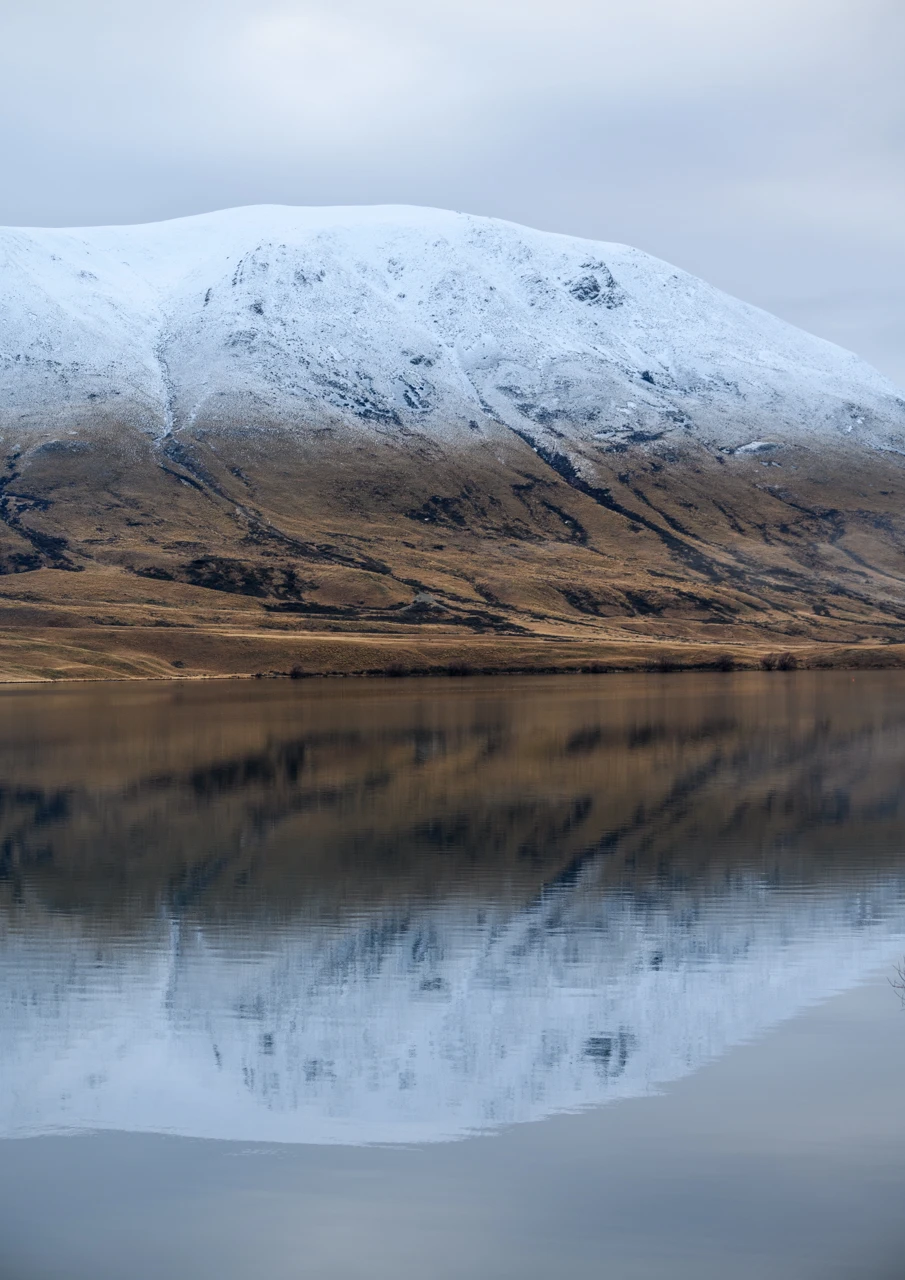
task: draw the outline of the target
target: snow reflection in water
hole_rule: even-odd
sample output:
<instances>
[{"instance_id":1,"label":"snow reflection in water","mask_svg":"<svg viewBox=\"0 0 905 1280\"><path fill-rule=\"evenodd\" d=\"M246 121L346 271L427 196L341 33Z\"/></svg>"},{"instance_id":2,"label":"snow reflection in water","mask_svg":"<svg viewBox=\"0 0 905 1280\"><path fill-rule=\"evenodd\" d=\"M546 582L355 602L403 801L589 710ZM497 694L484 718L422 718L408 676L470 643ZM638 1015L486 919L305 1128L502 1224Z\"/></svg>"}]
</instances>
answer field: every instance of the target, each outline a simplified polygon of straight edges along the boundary
<instances>
[{"instance_id":1,"label":"snow reflection in water","mask_svg":"<svg viewBox=\"0 0 905 1280\"><path fill-rule=\"evenodd\" d=\"M96 796L68 801L55 822L39 814L45 857L28 858L29 838L19 835L24 871L3 907L0 943L0 1135L22 1135L72 1128L106 1128L249 1140L358 1143L440 1140L650 1092L892 961L905 946L905 875L889 842L898 836L878 774L897 782L903 735L885 700L882 724L853 703L838 730L815 747L813 719L769 716L766 728L725 719L703 748L722 762L700 791L669 807L690 748L678 753L653 804L643 763L646 805L630 824L589 827L591 808L554 786L545 803L579 813L586 843L574 845L574 822L550 824L532 846L541 874L505 856L512 811L474 765L457 784L456 812L480 810L484 842L433 891L417 876L385 864L394 828L355 843L361 881L381 886L371 906L347 885L348 865L293 868L246 904L247 870L234 877L229 894L210 902L211 857L248 844L248 812L284 785L290 801L304 785L300 770L281 784L259 769L241 773L242 812L235 811L235 785L213 800L195 781L191 814L201 808L212 833L199 865L209 870L201 891L186 898L185 881L164 865L137 907L124 886L100 907L90 864L74 877L86 902L58 901L76 826L97 809ZM737 776L755 782L776 809L778 758L788 787L802 791L801 767L824 800L808 800L810 819L744 842L761 818L734 823L732 839L714 837L738 809ZM423 703L408 707L416 753L438 814L448 802L450 752L424 752ZM133 778L116 793L123 828L163 849L178 820L174 810L145 814L140 833L127 813L138 791ZM604 778L625 741L585 733L579 795L588 793L587 759L601 751ZM676 870L689 836L675 837L678 820L698 828L695 872ZM534 740L515 731L509 741L509 778ZM331 813L336 847L344 824L361 821L361 811ZM561 735L575 759L576 730L568 716ZM837 856L811 856L830 831ZM538 691L537 721L548 724L552 708ZM390 804L404 844L409 815ZM727 740L747 744L742 759L727 752ZM473 760L474 736L457 739ZM870 854L851 852L869 834ZM266 841L257 857L278 856Z\"/></svg>"}]
</instances>

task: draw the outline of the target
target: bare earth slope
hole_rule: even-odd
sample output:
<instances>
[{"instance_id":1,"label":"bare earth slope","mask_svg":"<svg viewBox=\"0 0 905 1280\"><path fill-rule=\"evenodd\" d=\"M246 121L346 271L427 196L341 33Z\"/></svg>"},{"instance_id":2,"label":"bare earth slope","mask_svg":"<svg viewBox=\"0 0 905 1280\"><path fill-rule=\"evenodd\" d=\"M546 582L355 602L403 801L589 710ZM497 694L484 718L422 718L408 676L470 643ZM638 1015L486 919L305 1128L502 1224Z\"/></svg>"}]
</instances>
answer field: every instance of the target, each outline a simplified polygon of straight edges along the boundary
<instances>
[{"instance_id":1,"label":"bare earth slope","mask_svg":"<svg viewBox=\"0 0 905 1280\"><path fill-rule=\"evenodd\" d=\"M905 396L863 362L634 249L541 233L498 221L417 208L297 209L265 206L135 228L0 231L0 672L14 678L71 675L201 673L442 666L458 660L496 667L757 661L793 649L810 661L851 660L851 646L892 659L905 614L902 497L905 487Z\"/></svg>"}]
</instances>

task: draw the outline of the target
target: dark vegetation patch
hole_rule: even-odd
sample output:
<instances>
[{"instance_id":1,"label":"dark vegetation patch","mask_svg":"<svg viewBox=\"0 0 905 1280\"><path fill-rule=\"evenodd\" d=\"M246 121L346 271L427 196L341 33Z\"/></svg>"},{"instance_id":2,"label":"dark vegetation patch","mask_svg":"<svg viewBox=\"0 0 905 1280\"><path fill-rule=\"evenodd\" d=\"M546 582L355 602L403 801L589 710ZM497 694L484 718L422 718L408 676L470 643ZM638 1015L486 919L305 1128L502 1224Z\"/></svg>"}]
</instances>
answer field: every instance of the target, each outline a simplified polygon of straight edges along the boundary
<instances>
[{"instance_id":1,"label":"dark vegetation patch","mask_svg":"<svg viewBox=\"0 0 905 1280\"><path fill-rule=\"evenodd\" d=\"M10 530L31 547L31 551L10 552L0 557L0 574L15 573L47 568L78 572L83 567L74 563L69 554L69 544L65 537L54 535L35 529L22 520L31 511L45 512L51 508L51 501L13 488L20 477L13 464L9 464L7 473L0 478L0 519Z\"/></svg>"},{"instance_id":2,"label":"dark vegetation patch","mask_svg":"<svg viewBox=\"0 0 905 1280\"><path fill-rule=\"evenodd\" d=\"M464 528L469 527L466 512L470 496L466 490L458 496L432 495L419 507L403 513L408 519L422 523L449 527Z\"/></svg>"},{"instance_id":3,"label":"dark vegetation patch","mask_svg":"<svg viewBox=\"0 0 905 1280\"><path fill-rule=\"evenodd\" d=\"M660 616L664 611L665 603L661 595L640 591L625 591L625 599L631 613L636 615L645 616Z\"/></svg>"},{"instance_id":4,"label":"dark vegetation patch","mask_svg":"<svg viewBox=\"0 0 905 1280\"><path fill-rule=\"evenodd\" d=\"M331 605L309 600L300 599L263 604L265 611L272 614L331 617L338 618L361 618L365 612L360 608L352 606Z\"/></svg>"},{"instance_id":5,"label":"dark vegetation patch","mask_svg":"<svg viewBox=\"0 0 905 1280\"><path fill-rule=\"evenodd\" d=\"M569 541L583 545L587 544L588 538L587 530L573 515L545 499L541 499L541 505L548 511L559 519L565 528Z\"/></svg>"},{"instance_id":6,"label":"dark vegetation patch","mask_svg":"<svg viewBox=\"0 0 905 1280\"><path fill-rule=\"evenodd\" d=\"M437 495L433 495L420 506L405 513L406 518L411 520L434 525L452 526L462 528L466 527L466 520L461 508L461 499Z\"/></svg>"},{"instance_id":7,"label":"dark vegetation patch","mask_svg":"<svg viewBox=\"0 0 905 1280\"><path fill-rule=\"evenodd\" d=\"M745 534L745 529L736 516L724 505L715 499L713 499L713 504L721 513L727 521L734 532L743 535Z\"/></svg>"},{"instance_id":8,"label":"dark vegetation patch","mask_svg":"<svg viewBox=\"0 0 905 1280\"><path fill-rule=\"evenodd\" d=\"M718 653L711 658L701 659L686 663L667 657L660 658L646 665L643 669L653 673L669 673L678 671L729 672L744 669L744 663L740 663L734 655L727 653Z\"/></svg>"},{"instance_id":9,"label":"dark vegetation patch","mask_svg":"<svg viewBox=\"0 0 905 1280\"><path fill-rule=\"evenodd\" d=\"M364 606L332 606L304 600L265 604L264 609L270 614L301 615L354 619L360 622L381 623L385 622L418 626L442 624L466 628L474 633L525 634L527 629L501 615L480 609L460 610L453 605L423 606L415 604L393 606L389 608L371 608Z\"/></svg>"},{"instance_id":10,"label":"dark vegetation patch","mask_svg":"<svg viewBox=\"0 0 905 1280\"><path fill-rule=\"evenodd\" d=\"M710 620L717 623L735 621L740 610L727 601L702 595L696 592L673 589L646 591L642 589L604 592L598 592L579 586L558 589L560 593L571 607L584 614L600 617L626 616L657 617L672 609L683 611L683 606L691 611L714 615Z\"/></svg>"},{"instance_id":11,"label":"dark vegetation patch","mask_svg":"<svg viewBox=\"0 0 905 1280\"><path fill-rule=\"evenodd\" d=\"M180 581L195 586L232 594L262 599L278 599L284 601L301 602L304 590L317 589L317 584L299 577L296 569L292 565L276 566L256 564L228 557L204 556L172 569L155 566L144 567L133 570L138 576L159 580Z\"/></svg>"},{"instance_id":12,"label":"dark vegetation patch","mask_svg":"<svg viewBox=\"0 0 905 1280\"><path fill-rule=\"evenodd\" d=\"M174 572L159 566L143 566L131 570L136 576L159 581L176 581L177 578Z\"/></svg>"},{"instance_id":13,"label":"dark vegetation patch","mask_svg":"<svg viewBox=\"0 0 905 1280\"><path fill-rule=\"evenodd\" d=\"M712 621L732 621L736 620L740 612L739 608L724 599L704 596L694 592L682 590L676 590L675 595L677 601L688 604L703 612L718 615Z\"/></svg>"},{"instance_id":14,"label":"dark vegetation patch","mask_svg":"<svg viewBox=\"0 0 905 1280\"><path fill-rule=\"evenodd\" d=\"M794 671L798 669L800 664L796 655L790 652L786 652L781 654L771 655L765 655L762 660L761 665L764 670Z\"/></svg>"},{"instance_id":15,"label":"dark vegetation patch","mask_svg":"<svg viewBox=\"0 0 905 1280\"><path fill-rule=\"evenodd\" d=\"M596 592L584 587L574 586L559 588L559 593L573 609L586 615L600 617L609 617L617 615L620 611L618 599L612 594Z\"/></svg>"},{"instance_id":16,"label":"dark vegetation patch","mask_svg":"<svg viewBox=\"0 0 905 1280\"><path fill-rule=\"evenodd\" d=\"M394 576L388 565L369 556L345 551L332 544L313 544L289 535L278 529L261 523L252 523L242 540L245 545L261 549L266 554L271 553L271 548L278 547L311 562L350 567L383 576Z\"/></svg>"},{"instance_id":17,"label":"dark vegetation patch","mask_svg":"<svg viewBox=\"0 0 905 1280\"><path fill-rule=\"evenodd\" d=\"M591 675L692 672L730 672L756 669L757 657L742 650L738 655L725 652L705 657L699 652L694 655L665 654L646 663L628 660L533 663L526 661L513 663L487 664L456 661L439 664L393 661L385 665L350 671L327 670L309 671L297 668L287 671L255 672L254 678L302 678L299 674L329 678L410 678L441 677ZM852 649L847 655L824 656L817 652L806 655L784 653L763 656L759 669L766 671L791 671L805 669L827 669L850 670L901 668L903 664L899 654L887 659L875 652L861 654ZM677 735L675 729L656 725L637 726L627 738L623 732L601 728L600 746L617 741L627 749L645 748L657 740L674 741L681 745L709 740L736 727L731 721L716 720ZM576 734L571 750L575 755L596 750L594 729Z\"/></svg>"}]
</instances>

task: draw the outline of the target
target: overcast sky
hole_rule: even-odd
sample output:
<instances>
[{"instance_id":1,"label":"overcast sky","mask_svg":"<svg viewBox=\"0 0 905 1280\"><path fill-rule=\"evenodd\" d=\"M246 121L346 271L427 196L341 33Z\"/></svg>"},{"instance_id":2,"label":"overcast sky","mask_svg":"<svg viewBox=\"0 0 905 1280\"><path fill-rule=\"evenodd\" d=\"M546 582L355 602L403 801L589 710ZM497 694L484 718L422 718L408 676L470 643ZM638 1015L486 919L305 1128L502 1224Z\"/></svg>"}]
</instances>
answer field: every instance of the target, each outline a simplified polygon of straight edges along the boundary
<instances>
[{"instance_id":1,"label":"overcast sky","mask_svg":"<svg viewBox=\"0 0 905 1280\"><path fill-rule=\"evenodd\" d=\"M0 223L66 225L145 221L247 203L415 203L505 217L538 227L632 243L858 352L905 385L905 8L904 0L0 0Z\"/></svg>"}]
</instances>

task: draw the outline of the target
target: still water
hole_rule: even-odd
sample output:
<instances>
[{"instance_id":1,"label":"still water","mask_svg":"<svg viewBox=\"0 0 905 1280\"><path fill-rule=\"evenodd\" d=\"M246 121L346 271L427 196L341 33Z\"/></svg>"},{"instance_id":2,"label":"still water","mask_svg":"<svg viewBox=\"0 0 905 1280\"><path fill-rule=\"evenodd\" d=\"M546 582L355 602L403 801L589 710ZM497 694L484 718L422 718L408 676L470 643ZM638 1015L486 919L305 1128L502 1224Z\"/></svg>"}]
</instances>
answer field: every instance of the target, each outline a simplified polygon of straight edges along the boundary
<instances>
[{"instance_id":1,"label":"still water","mask_svg":"<svg viewBox=\"0 0 905 1280\"><path fill-rule=\"evenodd\" d=\"M4 691L0 697L0 1275L5 1280L226 1280L603 1277L615 1280L905 1276L905 1016L888 981L905 949L905 676L894 674L750 674L488 680L111 685Z\"/></svg>"}]
</instances>

